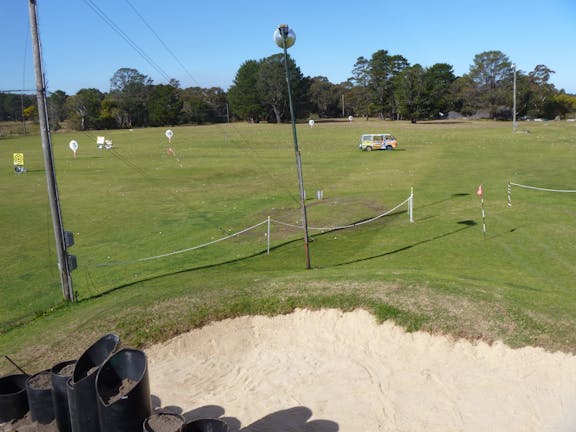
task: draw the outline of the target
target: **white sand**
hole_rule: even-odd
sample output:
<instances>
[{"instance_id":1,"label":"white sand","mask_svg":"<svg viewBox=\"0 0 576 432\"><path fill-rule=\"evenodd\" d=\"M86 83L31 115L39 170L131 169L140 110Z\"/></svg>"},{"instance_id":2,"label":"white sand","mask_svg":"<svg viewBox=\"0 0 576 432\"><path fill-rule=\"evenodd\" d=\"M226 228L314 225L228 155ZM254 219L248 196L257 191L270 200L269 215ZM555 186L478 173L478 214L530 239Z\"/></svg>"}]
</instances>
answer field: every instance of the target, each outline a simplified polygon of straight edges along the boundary
<instances>
[{"instance_id":1,"label":"white sand","mask_svg":"<svg viewBox=\"0 0 576 432\"><path fill-rule=\"evenodd\" d=\"M363 310L348 313L332 310L315 312L300 310L292 314L275 317L246 317L214 323L147 349L152 394L160 398L162 406L174 405L182 408L184 413L207 406L221 407L221 413L236 420L231 422L232 430L281 432L390 431L492 431L576 431L576 356L560 353L548 353L538 348L512 349L500 343L492 345L453 340L420 332L409 334L391 323L377 324L373 316Z\"/></svg>"}]
</instances>

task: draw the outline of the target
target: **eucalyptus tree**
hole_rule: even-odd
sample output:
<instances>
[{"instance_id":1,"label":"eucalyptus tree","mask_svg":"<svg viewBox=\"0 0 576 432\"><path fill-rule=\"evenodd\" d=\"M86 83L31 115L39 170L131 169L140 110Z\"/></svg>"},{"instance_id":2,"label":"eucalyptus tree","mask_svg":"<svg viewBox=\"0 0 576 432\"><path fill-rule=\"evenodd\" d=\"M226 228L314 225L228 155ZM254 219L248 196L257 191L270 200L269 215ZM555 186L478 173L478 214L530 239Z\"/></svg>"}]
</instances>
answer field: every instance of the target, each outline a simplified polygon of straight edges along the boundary
<instances>
[{"instance_id":1,"label":"eucalyptus tree","mask_svg":"<svg viewBox=\"0 0 576 432\"><path fill-rule=\"evenodd\" d=\"M289 104L283 54L275 54L260 61L257 78L256 86L259 98L262 104L270 110L271 117L278 123L282 122L284 118L289 118ZM309 80L305 79L299 68L288 54L288 67L290 75L293 102L297 116L302 116L309 107L308 93L309 87Z\"/></svg>"},{"instance_id":2,"label":"eucalyptus tree","mask_svg":"<svg viewBox=\"0 0 576 432\"><path fill-rule=\"evenodd\" d=\"M67 98L66 105L73 128L79 130L84 130L97 127L99 123L99 119L103 100L105 96L100 90L93 88L80 89L75 95L74 95Z\"/></svg>"},{"instance_id":3,"label":"eucalyptus tree","mask_svg":"<svg viewBox=\"0 0 576 432\"><path fill-rule=\"evenodd\" d=\"M310 101L312 105L312 110L317 113L320 117L337 117L340 110L339 106L342 93L340 87L331 83L327 77L321 76L311 78L310 83Z\"/></svg>"},{"instance_id":4,"label":"eucalyptus tree","mask_svg":"<svg viewBox=\"0 0 576 432\"><path fill-rule=\"evenodd\" d=\"M510 59L503 52L494 50L483 52L475 56L473 64L470 68L469 75L476 87L475 97L477 106L489 109L491 115L495 116L500 107L510 107L512 84L514 71Z\"/></svg>"},{"instance_id":5,"label":"eucalyptus tree","mask_svg":"<svg viewBox=\"0 0 576 432\"><path fill-rule=\"evenodd\" d=\"M539 117L554 118L556 114L556 108L555 95L558 93L553 85L549 81L551 77L555 72L542 64L538 64L528 75L528 85L530 93L529 108L529 114L533 116Z\"/></svg>"},{"instance_id":6,"label":"eucalyptus tree","mask_svg":"<svg viewBox=\"0 0 576 432\"><path fill-rule=\"evenodd\" d=\"M145 75L132 68L119 68L110 80L110 96L118 102L118 107L121 115L120 122L120 127L125 127L130 128L136 126L143 126L148 124L148 114L147 107L149 91L153 81Z\"/></svg>"}]
</instances>

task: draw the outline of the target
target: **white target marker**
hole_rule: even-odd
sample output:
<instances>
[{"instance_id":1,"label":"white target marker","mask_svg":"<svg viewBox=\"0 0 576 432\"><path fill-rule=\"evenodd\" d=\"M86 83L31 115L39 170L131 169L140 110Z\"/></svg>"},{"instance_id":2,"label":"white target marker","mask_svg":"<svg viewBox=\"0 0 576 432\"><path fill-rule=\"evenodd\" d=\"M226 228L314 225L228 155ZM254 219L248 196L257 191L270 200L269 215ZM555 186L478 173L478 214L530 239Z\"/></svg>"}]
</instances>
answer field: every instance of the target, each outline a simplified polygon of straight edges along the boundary
<instances>
[{"instance_id":1,"label":"white target marker","mask_svg":"<svg viewBox=\"0 0 576 432\"><path fill-rule=\"evenodd\" d=\"M75 158L78 149L78 145L77 141L73 140L72 139L69 143L69 148L73 151L74 155Z\"/></svg>"}]
</instances>

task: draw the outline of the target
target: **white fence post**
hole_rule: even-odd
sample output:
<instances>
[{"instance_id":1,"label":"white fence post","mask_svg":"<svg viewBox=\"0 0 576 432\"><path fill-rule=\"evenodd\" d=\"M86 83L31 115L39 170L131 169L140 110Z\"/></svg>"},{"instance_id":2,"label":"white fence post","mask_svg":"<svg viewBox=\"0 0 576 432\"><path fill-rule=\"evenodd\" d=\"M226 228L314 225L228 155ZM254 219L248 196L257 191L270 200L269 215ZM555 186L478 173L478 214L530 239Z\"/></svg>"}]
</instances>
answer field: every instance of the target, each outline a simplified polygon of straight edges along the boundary
<instances>
[{"instance_id":1,"label":"white fence post","mask_svg":"<svg viewBox=\"0 0 576 432\"><path fill-rule=\"evenodd\" d=\"M413 188L411 188L411 192L409 200L409 219L410 223L412 223L414 222L413 215L413 203L414 197Z\"/></svg>"},{"instance_id":2,"label":"white fence post","mask_svg":"<svg viewBox=\"0 0 576 432\"><path fill-rule=\"evenodd\" d=\"M267 223L267 255L271 254L270 253L270 238L271 224L271 220L270 216L268 216Z\"/></svg>"}]
</instances>

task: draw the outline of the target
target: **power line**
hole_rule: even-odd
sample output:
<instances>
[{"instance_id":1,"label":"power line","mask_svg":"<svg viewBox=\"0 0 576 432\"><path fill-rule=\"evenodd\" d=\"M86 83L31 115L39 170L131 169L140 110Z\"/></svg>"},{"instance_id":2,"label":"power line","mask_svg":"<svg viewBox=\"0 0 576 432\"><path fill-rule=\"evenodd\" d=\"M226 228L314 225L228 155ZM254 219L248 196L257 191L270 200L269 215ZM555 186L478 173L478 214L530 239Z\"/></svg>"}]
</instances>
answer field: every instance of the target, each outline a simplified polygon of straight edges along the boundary
<instances>
[{"instance_id":1,"label":"power line","mask_svg":"<svg viewBox=\"0 0 576 432\"><path fill-rule=\"evenodd\" d=\"M14 89L4 90L0 89L0 93L22 93L31 92L33 93L37 90L33 89Z\"/></svg>"},{"instance_id":2,"label":"power line","mask_svg":"<svg viewBox=\"0 0 576 432\"><path fill-rule=\"evenodd\" d=\"M201 85L198 82L176 55L170 48L162 39L136 8L129 0L125 0L126 2L131 8L134 12L142 21L166 50L172 57L180 66L189 77L193 81L199 86Z\"/></svg>"},{"instance_id":3,"label":"power line","mask_svg":"<svg viewBox=\"0 0 576 432\"><path fill-rule=\"evenodd\" d=\"M169 75L141 48L137 44L116 24L91 0L83 0L87 5L114 31L120 36L149 64L168 81L170 80Z\"/></svg>"}]
</instances>

